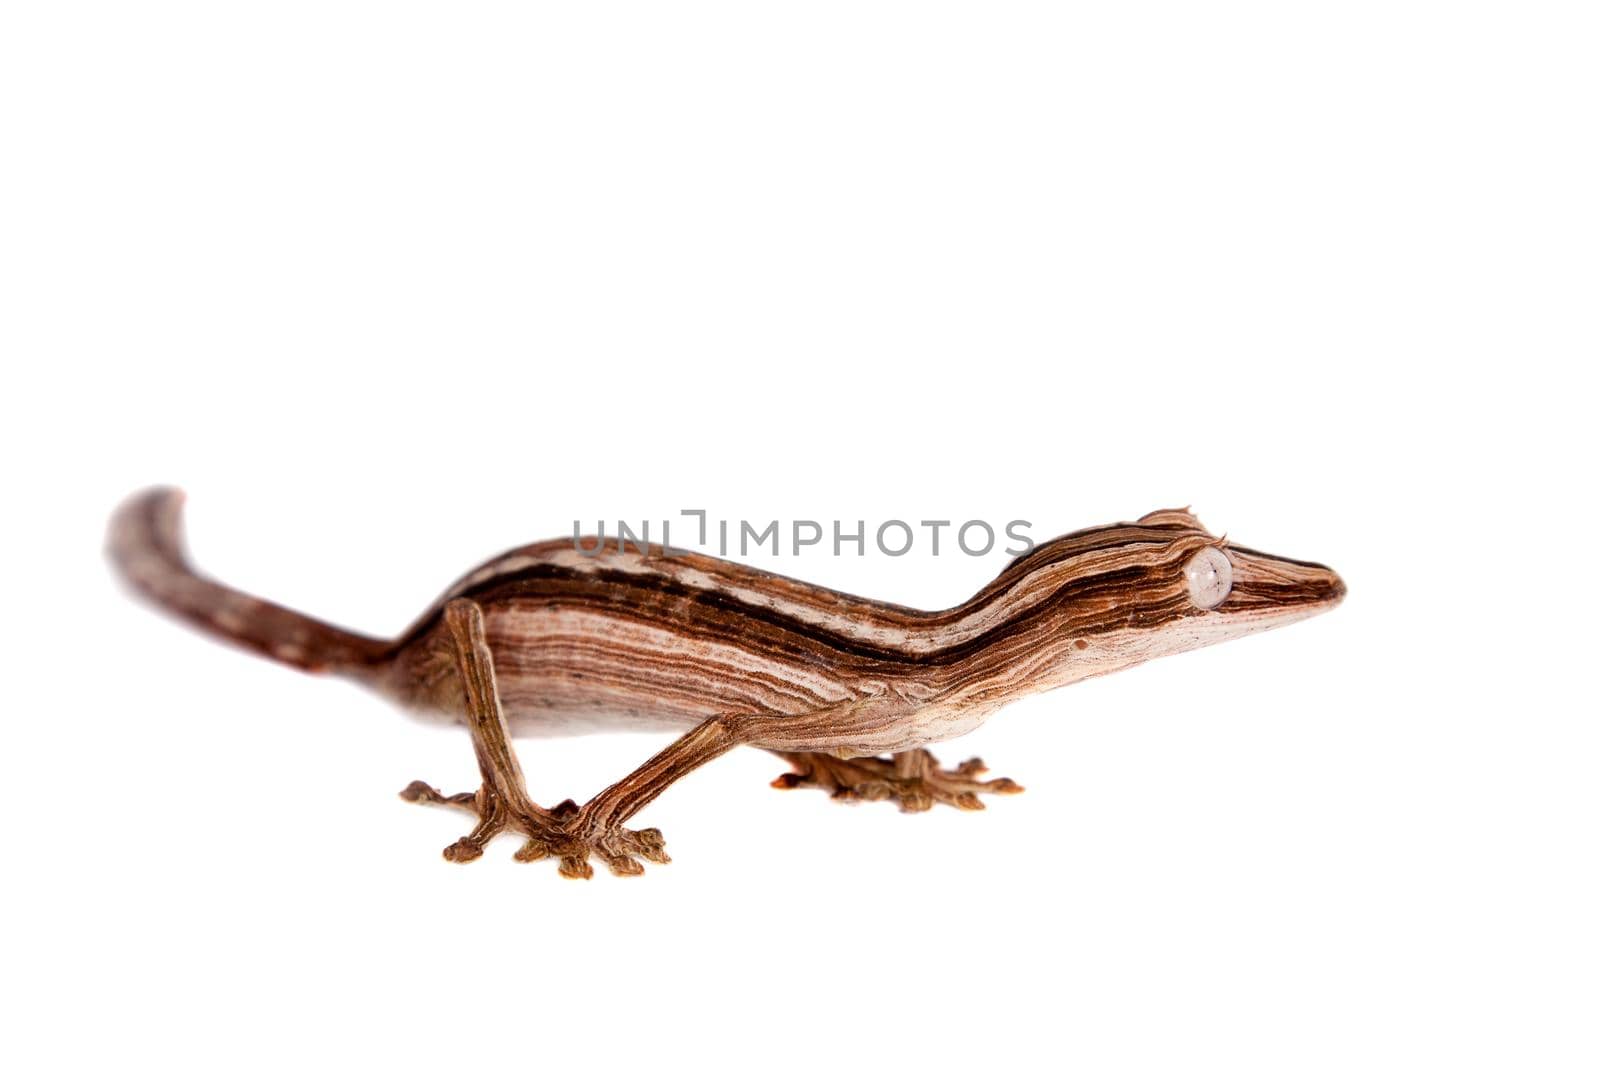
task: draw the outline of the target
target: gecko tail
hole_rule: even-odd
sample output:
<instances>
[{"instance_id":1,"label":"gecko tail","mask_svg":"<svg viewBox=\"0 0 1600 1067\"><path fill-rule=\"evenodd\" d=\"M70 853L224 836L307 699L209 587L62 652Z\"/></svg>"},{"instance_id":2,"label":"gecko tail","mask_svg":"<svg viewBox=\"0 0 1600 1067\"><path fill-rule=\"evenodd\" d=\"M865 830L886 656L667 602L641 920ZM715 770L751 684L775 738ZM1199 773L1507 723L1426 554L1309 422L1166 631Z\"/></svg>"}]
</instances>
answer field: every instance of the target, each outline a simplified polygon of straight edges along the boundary
<instances>
[{"instance_id":1,"label":"gecko tail","mask_svg":"<svg viewBox=\"0 0 1600 1067\"><path fill-rule=\"evenodd\" d=\"M308 672L358 673L381 660L390 651L391 643L337 628L277 604L237 591L195 571L186 556L182 527L183 492L173 487L156 487L134 494L117 509L109 523L107 553L116 571L136 594L214 637Z\"/></svg>"}]
</instances>

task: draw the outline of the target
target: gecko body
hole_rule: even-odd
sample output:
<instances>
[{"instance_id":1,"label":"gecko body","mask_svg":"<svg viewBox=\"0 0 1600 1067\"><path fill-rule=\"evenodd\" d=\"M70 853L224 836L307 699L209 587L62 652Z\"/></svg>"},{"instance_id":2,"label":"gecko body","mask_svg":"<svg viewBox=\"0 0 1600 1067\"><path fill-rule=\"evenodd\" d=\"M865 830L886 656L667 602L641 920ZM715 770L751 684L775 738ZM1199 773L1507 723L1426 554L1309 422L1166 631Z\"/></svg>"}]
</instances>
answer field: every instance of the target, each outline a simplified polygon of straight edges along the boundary
<instances>
[{"instance_id":1,"label":"gecko body","mask_svg":"<svg viewBox=\"0 0 1600 1067\"><path fill-rule=\"evenodd\" d=\"M448 859L472 859L495 833L513 829L529 838L518 858L557 857L565 874L587 877L591 854L625 875L642 870L636 858L665 859L657 831L629 831L620 824L682 774L740 743L786 756L797 768L774 785L819 785L842 799L890 799L913 811L940 803L981 808L977 793L1019 791L1008 779L982 781L980 763L942 769L921 746L965 734L1010 701L1162 656L1269 629L1325 611L1344 597L1344 584L1329 568L1245 549L1213 536L1186 510L1168 510L1047 541L1013 562L970 600L944 611L920 611L842 593L713 557L612 542L598 554L561 540L528 545L487 561L452 586L400 637L387 641L352 633L218 583L193 571L182 546L180 492L157 488L131 498L112 520L109 547L114 564L136 591L208 632L301 669L338 674L370 686L413 713L463 722L471 732L485 781L477 792L445 796L418 782L407 788L406 798L468 808L480 816L476 830L445 851ZM685 733L651 761L584 804L542 808L528 797L508 736L612 730L677 729Z\"/></svg>"}]
</instances>

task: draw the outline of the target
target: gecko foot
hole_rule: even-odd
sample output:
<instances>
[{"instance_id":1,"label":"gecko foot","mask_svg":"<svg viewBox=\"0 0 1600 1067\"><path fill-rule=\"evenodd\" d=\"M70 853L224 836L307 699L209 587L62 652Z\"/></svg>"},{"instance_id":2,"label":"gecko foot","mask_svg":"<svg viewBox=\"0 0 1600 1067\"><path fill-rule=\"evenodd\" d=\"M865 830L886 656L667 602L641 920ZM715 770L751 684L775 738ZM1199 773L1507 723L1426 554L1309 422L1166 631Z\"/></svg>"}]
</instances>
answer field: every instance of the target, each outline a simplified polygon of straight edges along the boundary
<instances>
[{"instance_id":1,"label":"gecko foot","mask_svg":"<svg viewBox=\"0 0 1600 1067\"><path fill-rule=\"evenodd\" d=\"M616 876L636 876L645 873L639 858L662 864L670 862L661 832L653 828L635 831L622 827L609 827L586 818L584 810L569 799L551 810L517 811L491 792L444 794L423 782L414 780L399 795L408 802L463 808L479 815L475 829L444 850L444 859L463 864L480 858L487 843L501 833L519 833L528 839L513 857L520 862L530 862L548 857L558 860L559 873L567 878L588 879L594 874L589 855L597 856Z\"/></svg>"},{"instance_id":2,"label":"gecko foot","mask_svg":"<svg viewBox=\"0 0 1600 1067\"><path fill-rule=\"evenodd\" d=\"M796 773L784 773L771 783L775 788L790 789L808 786L825 789L838 801L894 800L903 812L928 811L938 802L964 810L979 810L985 807L977 793L1015 794L1024 788L1008 778L978 779L988 770L979 758L968 759L950 771L940 767L933 755L924 748L890 757L843 758L821 753L801 752L777 752L796 767Z\"/></svg>"},{"instance_id":3,"label":"gecko foot","mask_svg":"<svg viewBox=\"0 0 1600 1067\"><path fill-rule=\"evenodd\" d=\"M635 831L625 828L583 827L581 812L559 831L533 834L513 858L520 862L530 862L548 857L558 859L560 872L564 877L587 879L592 877L593 869L587 858L592 852L617 876L638 876L645 872L639 858L662 864L669 863L661 831L651 828Z\"/></svg>"}]
</instances>

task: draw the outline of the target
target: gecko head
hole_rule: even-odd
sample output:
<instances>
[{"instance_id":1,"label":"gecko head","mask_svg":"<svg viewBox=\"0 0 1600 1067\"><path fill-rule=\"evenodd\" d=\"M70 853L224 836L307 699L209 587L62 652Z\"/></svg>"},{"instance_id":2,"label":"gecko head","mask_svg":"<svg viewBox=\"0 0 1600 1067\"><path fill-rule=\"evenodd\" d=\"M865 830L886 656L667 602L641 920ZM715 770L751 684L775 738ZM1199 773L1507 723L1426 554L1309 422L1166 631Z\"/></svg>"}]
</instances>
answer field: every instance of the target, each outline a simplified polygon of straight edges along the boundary
<instances>
[{"instance_id":1,"label":"gecko head","mask_svg":"<svg viewBox=\"0 0 1600 1067\"><path fill-rule=\"evenodd\" d=\"M1163 588L1172 611L1156 628L1182 633L1205 644L1283 626L1329 610L1342 600L1347 590L1339 575L1323 564L1291 559L1238 545L1213 535L1186 509L1154 512L1135 524L1145 529L1183 531L1150 569L1153 591ZM1176 577L1167 577L1172 563L1182 563Z\"/></svg>"},{"instance_id":2,"label":"gecko head","mask_svg":"<svg viewBox=\"0 0 1600 1067\"><path fill-rule=\"evenodd\" d=\"M1015 618L1036 619L1045 630L1051 650L1048 684L1061 684L1156 658L1287 625L1331 609L1345 596L1345 585L1336 573L1324 565L1290 559L1237 545L1211 533L1187 509L1154 511L1135 522L1092 528L1044 543L1009 566L989 589L1011 605Z\"/></svg>"}]
</instances>

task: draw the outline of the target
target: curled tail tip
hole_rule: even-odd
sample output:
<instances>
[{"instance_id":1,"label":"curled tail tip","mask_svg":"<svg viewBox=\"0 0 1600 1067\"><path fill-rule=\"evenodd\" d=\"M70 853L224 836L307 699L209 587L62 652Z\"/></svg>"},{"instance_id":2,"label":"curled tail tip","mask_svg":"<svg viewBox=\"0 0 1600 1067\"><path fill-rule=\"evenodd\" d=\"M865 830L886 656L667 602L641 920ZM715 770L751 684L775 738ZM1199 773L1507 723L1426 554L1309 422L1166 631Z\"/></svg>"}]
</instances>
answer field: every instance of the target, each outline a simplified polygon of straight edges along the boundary
<instances>
[{"instance_id":1,"label":"curled tail tip","mask_svg":"<svg viewBox=\"0 0 1600 1067\"><path fill-rule=\"evenodd\" d=\"M108 527L107 554L120 579L136 594L218 638L303 670L360 669L377 661L389 651L390 643L337 628L272 602L236 590L195 571L188 558L182 524L183 491L161 485L132 494L115 510Z\"/></svg>"},{"instance_id":2,"label":"curled tail tip","mask_svg":"<svg viewBox=\"0 0 1600 1067\"><path fill-rule=\"evenodd\" d=\"M139 557L155 553L170 556L182 556L182 513L186 495L181 489L169 486L156 486L141 490L129 496L114 511L108 525L106 551L115 566L127 576Z\"/></svg>"},{"instance_id":3,"label":"curled tail tip","mask_svg":"<svg viewBox=\"0 0 1600 1067\"><path fill-rule=\"evenodd\" d=\"M180 511L187 497L182 489L171 486L151 486L132 493L122 501L113 514L113 528L127 521L148 515Z\"/></svg>"}]
</instances>

